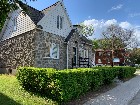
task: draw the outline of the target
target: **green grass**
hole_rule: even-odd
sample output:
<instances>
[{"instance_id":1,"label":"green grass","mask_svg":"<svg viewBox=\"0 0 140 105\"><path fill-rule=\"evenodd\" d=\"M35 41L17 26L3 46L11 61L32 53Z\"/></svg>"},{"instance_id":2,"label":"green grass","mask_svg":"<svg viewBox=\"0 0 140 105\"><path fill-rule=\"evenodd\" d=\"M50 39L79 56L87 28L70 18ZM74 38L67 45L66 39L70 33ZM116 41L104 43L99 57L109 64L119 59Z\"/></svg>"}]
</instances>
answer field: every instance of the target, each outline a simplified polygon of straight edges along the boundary
<instances>
[{"instance_id":1,"label":"green grass","mask_svg":"<svg viewBox=\"0 0 140 105\"><path fill-rule=\"evenodd\" d=\"M32 94L32 95L26 91L22 89L22 88L19 84L15 76L5 75L0 75L0 105L54 105L58 104L52 101L52 100L37 96Z\"/></svg>"}]
</instances>

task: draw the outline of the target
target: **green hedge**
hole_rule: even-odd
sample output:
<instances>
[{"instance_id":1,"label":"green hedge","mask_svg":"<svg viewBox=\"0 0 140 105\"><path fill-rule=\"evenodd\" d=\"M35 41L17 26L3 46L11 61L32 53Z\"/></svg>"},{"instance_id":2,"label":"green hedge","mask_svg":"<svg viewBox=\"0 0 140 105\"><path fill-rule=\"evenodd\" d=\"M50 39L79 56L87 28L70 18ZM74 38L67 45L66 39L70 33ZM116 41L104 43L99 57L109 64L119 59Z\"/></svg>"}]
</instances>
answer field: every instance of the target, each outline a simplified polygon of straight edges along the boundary
<instances>
[{"instance_id":1,"label":"green hedge","mask_svg":"<svg viewBox=\"0 0 140 105\"><path fill-rule=\"evenodd\" d=\"M118 78L121 79L129 78L133 76L136 71L136 68L132 67L117 67L119 70Z\"/></svg>"},{"instance_id":2,"label":"green hedge","mask_svg":"<svg viewBox=\"0 0 140 105\"><path fill-rule=\"evenodd\" d=\"M26 89L39 93L40 93L52 99L60 102L61 101L67 101L78 97L82 94L83 94L92 89L96 90L99 89L100 86L104 84L108 84L112 82L114 78L118 75L119 78L125 78L129 77L133 75L135 71L135 69L131 67L108 67L88 68L84 68L72 69L56 71L55 69L49 68L42 68L24 67L25 68L21 67L17 69L19 70L18 71L17 78L22 86Z\"/></svg>"},{"instance_id":3,"label":"green hedge","mask_svg":"<svg viewBox=\"0 0 140 105\"><path fill-rule=\"evenodd\" d=\"M55 69L51 68L42 68L26 67L19 67L18 70L17 78L22 86L23 86L24 89L29 90L33 92L37 92L43 94L48 94L48 88L49 90L48 86L51 80L50 81L49 75L50 73L55 71Z\"/></svg>"}]
</instances>

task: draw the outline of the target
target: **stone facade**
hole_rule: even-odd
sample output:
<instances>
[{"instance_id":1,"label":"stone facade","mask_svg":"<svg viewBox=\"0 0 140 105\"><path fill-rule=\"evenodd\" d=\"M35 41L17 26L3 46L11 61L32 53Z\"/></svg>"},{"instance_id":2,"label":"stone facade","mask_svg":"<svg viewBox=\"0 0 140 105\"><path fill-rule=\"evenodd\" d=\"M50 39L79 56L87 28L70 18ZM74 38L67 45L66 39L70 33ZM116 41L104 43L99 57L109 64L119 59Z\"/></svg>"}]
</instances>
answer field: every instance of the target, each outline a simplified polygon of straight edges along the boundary
<instances>
[{"instance_id":1,"label":"stone facade","mask_svg":"<svg viewBox=\"0 0 140 105\"><path fill-rule=\"evenodd\" d=\"M86 50L88 50L88 57L90 62L92 58L92 46L82 40L81 37L77 31L72 35L72 36L69 41L68 46L68 58L69 56L68 61L68 67L71 68L72 68L72 64L73 52L73 48L74 46L77 50L77 58L76 65L78 65L79 59L80 55L81 57L80 53L81 53L80 49L82 48Z\"/></svg>"},{"instance_id":2,"label":"stone facade","mask_svg":"<svg viewBox=\"0 0 140 105\"><path fill-rule=\"evenodd\" d=\"M34 48L34 37L36 30L31 30L33 31L30 31L20 35L14 37L0 42L0 68L4 68L15 69L19 66L34 66L34 52L33 54Z\"/></svg>"},{"instance_id":3,"label":"stone facade","mask_svg":"<svg viewBox=\"0 0 140 105\"><path fill-rule=\"evenodd\" d=\"M67 44L64 37L47 32L43 31L39 29L35 29L25 33L6 40L0 42L0 68L16 69L17 67L22 66L27 66L42 67L55 68L59 70L62 69L66 69L67 67ZM77 49L77 65L78 63L78 58L80 55L80 49L82 45L83 42L77 32L75 32L70 39L68 45L68 67L71 68L72 68L73 49L73 47L76 47ZM51 55L49 58L50 52L51 43L54 43L59 45L59 58L57 59L51 58ZM92 58L92 51L91 46L85 43L84 46L84 48L88 50L89 59L90 58Z\"/></svg>"},{"instance_id":4,"label":"stone facade","mask_svg":"<svg viewBox=\"0 0 140 105\"><path fill-rule=\"evenodd\" d=\"M35 66L38 67L48 67L55 68L60 70L61 69L65 69L66 67L66 43L64 42L65 38L61 36L52 34L44 31L37 31L36 35L35 36L36 41L35 42ZM50 55L49 52L51 42L52 43L54 43L59 45L59 59L54 59L50 57L44 56L46 55ZM48 54L46 54L47 52Z\"/></svg>"}]
</instances>

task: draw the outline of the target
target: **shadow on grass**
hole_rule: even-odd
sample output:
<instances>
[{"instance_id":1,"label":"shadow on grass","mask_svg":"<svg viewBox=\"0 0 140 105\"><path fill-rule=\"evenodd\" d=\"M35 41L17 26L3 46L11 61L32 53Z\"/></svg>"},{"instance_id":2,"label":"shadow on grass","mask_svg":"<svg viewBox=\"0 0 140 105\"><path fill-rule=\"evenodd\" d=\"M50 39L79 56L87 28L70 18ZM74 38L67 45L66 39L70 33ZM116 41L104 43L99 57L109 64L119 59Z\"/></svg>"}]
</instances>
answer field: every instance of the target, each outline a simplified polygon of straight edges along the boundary
<instances>
[{"instance_id":1,"label":"shadow on grass","mask_svg":"<svg viewBox=\"0 0 140 105\"><path fill-rule=\"evenodd\" d=\"M18 103L9 97L1 93L0 94L0 105L20 105L22 104Z\"/></svg>"}]
</instances>

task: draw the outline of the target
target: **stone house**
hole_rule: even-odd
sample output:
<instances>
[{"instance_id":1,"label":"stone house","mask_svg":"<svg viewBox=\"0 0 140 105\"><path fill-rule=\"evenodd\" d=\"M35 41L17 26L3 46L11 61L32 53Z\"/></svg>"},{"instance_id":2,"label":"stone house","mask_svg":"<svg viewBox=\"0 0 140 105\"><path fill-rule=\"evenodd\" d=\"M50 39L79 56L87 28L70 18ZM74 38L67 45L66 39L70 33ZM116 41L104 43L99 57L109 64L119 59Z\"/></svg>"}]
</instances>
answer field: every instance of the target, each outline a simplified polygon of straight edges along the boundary
<instances>
[{"instance_id":1,"label":"stone house","mask_svg":"<svg viewBox=\"0 0 140 105\"><path fill-rule=\"evenodd\" d=\"M84 60L89 62L92 57L92 44L86 37L82 36L80 32L81 28L79 25L72 25L65 7L63 3L64 2L59 1L49 7L44 9L40 11L34 8L24 4L28 10L29 11L25 12L20 8L18 10L12 11L10 13L0 34L0 71L3 72L2 70L12 70L14 73L14 69L15 69L20 66L24 66L45 67L52 67L57 69L61 69L72 68L75 66L77 67L81 67L83 66L78 64L80 64L79 59L82 58L89 58ZM90 65L85 64L85 67Z\"/></svg>"}]
</instances>

